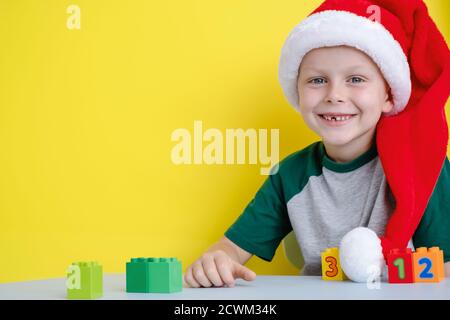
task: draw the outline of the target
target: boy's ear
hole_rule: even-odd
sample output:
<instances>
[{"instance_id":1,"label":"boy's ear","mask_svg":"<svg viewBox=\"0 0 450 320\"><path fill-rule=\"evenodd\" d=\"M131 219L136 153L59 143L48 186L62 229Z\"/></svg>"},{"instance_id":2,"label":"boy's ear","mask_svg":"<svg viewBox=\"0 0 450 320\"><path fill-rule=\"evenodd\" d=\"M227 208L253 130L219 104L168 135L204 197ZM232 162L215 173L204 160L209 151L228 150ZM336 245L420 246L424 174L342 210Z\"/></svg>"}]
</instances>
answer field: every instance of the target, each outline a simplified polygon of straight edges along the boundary
<instances>
[{"instance_id":1,"label":"boy's ear","mask_svg":"<svg viewBox=\"0 0 450 320\"><path fill-rule=\"evenodd\" d=\"M385 99L382 110L385 113L387 113L391 111L394 107L393 97L391 91L389 87L387 87Z\"/></svg>"}]
</instances>

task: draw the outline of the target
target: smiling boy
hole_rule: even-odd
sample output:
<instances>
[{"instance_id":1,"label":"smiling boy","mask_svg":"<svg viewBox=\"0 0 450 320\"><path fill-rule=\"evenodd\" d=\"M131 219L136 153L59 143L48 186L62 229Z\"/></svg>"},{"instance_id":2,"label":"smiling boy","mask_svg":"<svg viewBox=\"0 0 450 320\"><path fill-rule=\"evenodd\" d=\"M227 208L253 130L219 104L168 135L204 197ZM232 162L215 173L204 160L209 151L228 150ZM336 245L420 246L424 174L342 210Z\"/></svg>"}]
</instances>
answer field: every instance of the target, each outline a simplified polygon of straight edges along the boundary
<instances>
[{"instance_id":1,"label":"smiling boy","mask_svg":"<svg viewBox=\"0 0 450 320\"><path fill-rule=\"evenodd\" d=\"M448 133L443 109L449 92L448 83L450 77L448 48L436 27L430 27L431 21L421 0L395 1L327 0L310 16L292 31L285 43L280 61L280 82L289 101L300 113L308 127L321 137L321 141L316 142L282 160L276 173L269 176L234 224L226 231L224 236L189 267L184 276L185 284L192 287L233 286L236 278L253 280L257 275L243 265L254 255L270 262L282 239L293 229L304 259L303 275L321 275L320 253L327 248L340 246L342 267L349 278L355 281L367 281L367 266L383 267L386 255L392 248L438 246L444 250L446 274L450 275L450 164L446 156ZM420 39L406 39L405 33L411 36L411 21L417 22L416 30L425 30L434 41L427 44L439 59L431 59L428 74L419 68L417 61L409 69L408 52L421 49ZM383 24L366 19L365 14L374 3L380 5ZM424 20L413 21L412 16L419 16L419 11ZM403 16L395 16L399 12L405 12Z\"/></svg>"}]
</instances>

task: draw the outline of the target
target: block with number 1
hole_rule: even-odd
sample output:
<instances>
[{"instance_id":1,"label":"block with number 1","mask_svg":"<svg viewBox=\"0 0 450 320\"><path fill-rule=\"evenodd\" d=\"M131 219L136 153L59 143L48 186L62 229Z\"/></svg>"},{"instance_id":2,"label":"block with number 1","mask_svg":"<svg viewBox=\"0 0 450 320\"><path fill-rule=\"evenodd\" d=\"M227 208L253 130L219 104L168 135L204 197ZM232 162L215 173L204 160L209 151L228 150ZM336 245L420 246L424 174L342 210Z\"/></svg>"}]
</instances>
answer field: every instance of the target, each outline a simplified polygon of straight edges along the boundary
<instances>
[{"instance_id":1,"label":"block with number 1","mask_svg":"<svg viewBox=\"0 0 450 320\"><path fill-rule=\"evenodd\" d=\"M412 251L409 247L404 249L394 249L390 251L387 257L388 273L389 283L414 283L414 270L412 254Z\"/></svg>"}]
</instances>

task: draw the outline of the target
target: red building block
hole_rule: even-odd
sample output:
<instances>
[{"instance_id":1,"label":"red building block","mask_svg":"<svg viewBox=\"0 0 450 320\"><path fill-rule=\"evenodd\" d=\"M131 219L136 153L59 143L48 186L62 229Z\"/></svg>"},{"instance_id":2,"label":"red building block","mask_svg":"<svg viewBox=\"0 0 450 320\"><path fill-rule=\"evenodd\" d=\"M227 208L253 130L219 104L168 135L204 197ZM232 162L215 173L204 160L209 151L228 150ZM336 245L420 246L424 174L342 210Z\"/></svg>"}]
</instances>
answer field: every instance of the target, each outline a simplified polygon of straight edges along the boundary
<instances>
[{"instance_id":1,"label":"red building block","mask_svg":"<svg viewBox=\"0 0 450 320\"><path fill-rule=\"evenodd\" d=\"M409 247L404 249L394 249L389 252L387 259L388 271L389 283L414 283L414 268L412 255L412 251Z\"/></svg>"}]
</instances>

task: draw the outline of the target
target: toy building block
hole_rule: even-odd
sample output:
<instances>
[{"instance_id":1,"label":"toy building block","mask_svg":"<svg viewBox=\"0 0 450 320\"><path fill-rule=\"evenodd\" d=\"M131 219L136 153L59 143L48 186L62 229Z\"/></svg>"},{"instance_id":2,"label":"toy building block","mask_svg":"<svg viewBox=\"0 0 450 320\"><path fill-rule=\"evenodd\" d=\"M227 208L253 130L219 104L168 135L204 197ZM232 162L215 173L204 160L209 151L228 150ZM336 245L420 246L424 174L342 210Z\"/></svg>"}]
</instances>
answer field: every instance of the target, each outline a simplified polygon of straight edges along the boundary
<instances>
[{"instance_id":1,"label":"toy building block","mask_svg":"<svg viewBox=\"0 0 450 320\"><path fill-rule=\"evenodd\" d=\"M445 276L444 261L444 257L443 250L439 250L441 249L438 247L431 247L429 250L429 252L435 253L437 257L437 262L438 268L437 266L438 271L438 275L439 281L440 281L444 280Z\"/></svg>"},{"instance_id":2,"label":"toy building block","mask_svg":"<svg viewBox=\"0 0 450 320\"><path fill-rule=\"evenodd\" d=\"M67 289L67 299L95 299L103 296L103 275L102 266L97 262L91 261L89 262L76 262L69 266L67 273L66 285Z\"/></svg>"},{"instance_id":3,"label":"toy building block","mask_svg":"<svg viewBox=\"0 0 450 320\"><path fill-rule=\"evenodd\" d=\"M405 248L403 249L394 249L389 252L387 256L388 275L388 279L389 283L414 283L414 268L412 252L411 248Z\"/></svg>"},{"instance_id":4,"label":"toy building block","mask_svg":"<svg viewBox=\"0 0 450 320\"><path fill-rule=\"evenodd\" d=\"M341 281L347 279L340 265L339 252L338 248L328 248L321 253L322 267L322 280L336 280Z\"/></svg>"},{"instance_id":5,"label":"toy building block","mask_svg":"<svg viewBox=\"0 0 450 320\"><path fill-rule=\"evenodd\" d=\"M182 269L181 262L176 258L131 258L131 260L126 263L126 292L145 293L170 293L182 291Z\"/></svg>"},{"instance_id":6,"label":"toy building block","mask_svg":"<svg viewBox=\"0 0 450 320\"><path fill-rule=\"evenodd\" d=\"M439 282L439 265L438 254L439 250L429 250L424 247L416 248L416 252L413 253L413 258L415 278L415 282Z\"/></svg>"}]
</instances>

